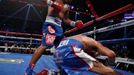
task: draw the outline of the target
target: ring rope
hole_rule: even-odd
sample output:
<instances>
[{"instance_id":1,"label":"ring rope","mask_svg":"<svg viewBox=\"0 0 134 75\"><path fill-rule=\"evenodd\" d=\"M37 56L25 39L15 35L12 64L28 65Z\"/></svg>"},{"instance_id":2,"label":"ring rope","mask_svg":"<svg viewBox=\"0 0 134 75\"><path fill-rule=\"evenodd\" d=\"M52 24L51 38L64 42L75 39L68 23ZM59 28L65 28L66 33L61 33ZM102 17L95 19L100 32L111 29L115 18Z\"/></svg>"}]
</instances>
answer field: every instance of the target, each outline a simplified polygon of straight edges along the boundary
<instances>
[{"instance_id":1,"label":"ring rope","mask_svg":"<svg viewBox=\"0 0 134 75\"><path fill-rule=\"evenodd\" d=\"M125 27L134 25L134 20L130 20L130 21L120 23L109 26L98 29L91 31L83 33L81 34L86 35L90 35L94 33L95 31L95 33L99 33L108 31L117 29Z\"/></svg>"},{"instance_id":2,"label":"ring rope","mask_svg":"<svg viewBox=\"0 0 134 75\"><path fill-rule=\"evenodd\" d=\"M38 34L34 34L26 33L14 32L1 31L0 30L0 34L6 34L7 36L7 34L11 35L15 35L26 36L31 36L38 37L42 37L42 35Z\"/></svg>"},{"instance_id":3,"label":"ring rope","mask_svg":"<svg viewBox=\"0 0 134 75\"><path fill-rule=\"evenodd\" d=\"M110 43L111 42L115 42L119 41L117 42L122 41L134 40L134 38L122 38L120 39L114 39L108 40L104 40L98 41L102 43L106 42Z\"/></svg>"},{"instance_id":4,"label":"ring rope","mask_svg":"<svg viewBox=\"0 0 134 75\"><path fill-rule=\"evenodd\" d=\"M40 41L41 39L34 38L30 38L18 37L10 36L6 36L0 35L0 38L8 38L15 39L28 40L35 40Z\"/></svg>"},{"instance_id":5,"label":"ring rope","mask_svg":"<svg viewBox=\"0 0 134 75\"><path fill-rule=\"evenodd\" d=\"M119 14L129 10L134 9L134 5L133 4L129 4L125 6L114 11L104 15L100 17L95 19L95 21L98 21L96 22L104 20ZM82 29L88 26L93 24L94 22L94 20L93 20L91 21L90 21L84 24L84 26L78 29L77 27L76 29L76 27L70 30L65 32L65 34L66 34L77 31L78 30Z\"/></svg>"},{"instance_id":6,"label":"ring rope","mask_svg":"<svg viewBox=\"0 0 134 75\"><path fill-rule=\"evenodd\" d=\"M112 30L117 29L128 26L130 26L134 25L134 20L130 20L130 21L120 23L109 26L101 28L96 30L83 33L82 34L86 35L90 35L94 33L94 32L99 33ZM22 37L8 36L0 35L0 38L8 38L15 39L28 40L34 40L41 41L41 39L33 38L26 38Z\"/></svg>"}]
</instances>

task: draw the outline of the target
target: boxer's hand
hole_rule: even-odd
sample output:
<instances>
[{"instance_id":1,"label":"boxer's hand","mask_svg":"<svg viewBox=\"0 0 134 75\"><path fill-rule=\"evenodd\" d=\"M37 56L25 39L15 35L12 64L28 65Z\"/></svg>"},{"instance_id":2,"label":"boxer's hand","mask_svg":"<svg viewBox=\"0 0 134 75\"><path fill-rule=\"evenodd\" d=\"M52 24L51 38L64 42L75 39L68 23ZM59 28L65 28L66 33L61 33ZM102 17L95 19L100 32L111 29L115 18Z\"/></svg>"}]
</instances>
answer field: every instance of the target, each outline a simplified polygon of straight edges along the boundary
<instances>
[{"instance_id":1,"label":"boxer's hand","mask_svg":"<svg viewBox=\"0 0 134 75\"><path fill-rule=\"evenodd\" d=\"M84 26L83 22L81 20L77 20L75 23L75 21L71 21L70 25L74 27L80 28Z\"/></svg>"},{"instance_id":2,"label":"boxer's hand","mask_svg":"<svg viewBox=\"0 0 134 75\"><path fill-rule=\"evenodd\" d=\"M80 20L78 20L77 22L76 20L75 27L80 28L84 26L83 22Z\"/></svg>"},{"instance_id":3,"label":"boxer's hand","mask_svg":"<svg viewBox=\"0 0 134 75\"><path fill-rule=\"evenodd\" d=\"M108 56L109 60L114 62L116 57L116 55L114 51L110 50Z\"/></svg>"},{"instance_id":4,"label":"boxer's hand","mask_svg":"<svg viewBox=\"0 0 134 75\"><path fill-rule=\"evenodd\" d=\"M31 64L30 66L29 64L29 68L28 66L25 72L24 75L34 75L35 72L33 71L34 65L35 64Z\"/></svg>"},{"instance_id":5,"label":"boxer's hand","mask_svg":"<svg viewBox=\"0 0 134 75\"><path fill-rule=\"evenodd\" d=\"M51 0L47 0L47 4L55 9L56 12L60 12L62 10L63 6L57 2L55 2Z\"/></svg>"}]
</instances>

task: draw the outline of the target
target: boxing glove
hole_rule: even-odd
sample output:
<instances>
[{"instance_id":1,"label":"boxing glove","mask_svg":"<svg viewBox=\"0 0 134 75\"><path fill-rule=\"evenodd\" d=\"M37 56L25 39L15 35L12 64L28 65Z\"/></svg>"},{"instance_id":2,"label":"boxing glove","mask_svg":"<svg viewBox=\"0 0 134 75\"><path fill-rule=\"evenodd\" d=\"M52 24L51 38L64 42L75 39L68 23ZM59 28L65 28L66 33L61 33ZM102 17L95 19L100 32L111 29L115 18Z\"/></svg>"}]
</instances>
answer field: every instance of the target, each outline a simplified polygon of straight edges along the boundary
<instances>
[{"instance_id":1,"label":"boxing glove","mask_svg":"<svg viewBox=\"0 0 134 75\"><path fill-rule=\"evenodd\" d=\"M83 23L81 20L77 20L79 21L76 21L75 27L79 28L83 27L84 24Z\"/></svg>"},{"instance_id":2,"label":"boxing glove","mask_svg":"<svg viewBox=\"0 0 134 75\"><path fill-rule=\"evenodd\" d=\"M71 21L70 25L74 27L80 28L84 26L83 22L81 20L77 20L75 23L75 21Z\"/></svg>"},{"instance_id":3,"label":"boxing glove","mask_svg":"<svg viewBox=\"0 0 134 75\"><path fill-rule=\"evenodd\" d=\"M62 10L63 6L60 4L51 0L47 0L47 2L48 6L49 6L53 7L56 12L60 12Z\"/></svg>"},{"instance_id":4,"label":"boxing glove","mask_svg":"<svg viewBox=\"0 0 134 75\"><path fill-rule=\"evenodd\" d=\"M45 69L40 72L35 74L36 75L47 75L48 74L48 70Z\"/></svg>"},{"instance_id":5,"label":"boxing glove","mask_svg":"<svg viewBox=\"0 0 134 75\"><path fill-rule=\"evenodd\" d=\"M35 73L33 70L33 69L35 65L34 64L30 64L27 68L24 74L25 75L34 75Z\"/></svg>"}]
</instances>

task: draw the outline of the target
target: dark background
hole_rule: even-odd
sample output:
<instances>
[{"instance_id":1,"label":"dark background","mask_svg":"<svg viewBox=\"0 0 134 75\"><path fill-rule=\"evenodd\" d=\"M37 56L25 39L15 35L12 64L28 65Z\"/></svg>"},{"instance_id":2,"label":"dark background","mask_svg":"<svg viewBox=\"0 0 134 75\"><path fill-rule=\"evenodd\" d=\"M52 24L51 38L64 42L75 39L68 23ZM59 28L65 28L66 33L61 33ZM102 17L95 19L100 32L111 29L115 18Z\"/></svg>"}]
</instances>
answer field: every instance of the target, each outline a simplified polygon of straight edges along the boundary
<instances>
[{"instance_id":1,"label":"dark background","mask_svg":"<svg viewBox=\"0 0 134 75\"><path fill-rule=\"evenodd\" d=\"M46 16L47 11L47 7L46 4L43 3L43 0L0 0L0 29L6 31L20 32L35 33L41 34L41 28ZM99 17L100 16L101 16L115 10L120 8L130 3L132 3L132 0L90 0L95 10ZM86 0L71 0L70 5L70 6L74 6L74 10L73 8L70 12L70 17L72 20L76 20L75 13L74 11L81 12L77 17L77 19L81 19L84 23L89 21L92 20L91 16L91 12L88 7L85 1ZM123 13L118 15L110 19L122 19L124 14ZM107 25L107 21L103 21L101 25L101 23L101 22L99 23L100 25L96 25L100 27L97 28L103 27L106 22ZM82 30L83 33L86 29L87 30L87 31L92 30L92 26L91 26L84 30ZM64 26L65 31L66 30L68 30L72 27ZM128 10L127 12L129 12ZM84 14L85 13L87 14Z\"/></svg>"}]
</instances>

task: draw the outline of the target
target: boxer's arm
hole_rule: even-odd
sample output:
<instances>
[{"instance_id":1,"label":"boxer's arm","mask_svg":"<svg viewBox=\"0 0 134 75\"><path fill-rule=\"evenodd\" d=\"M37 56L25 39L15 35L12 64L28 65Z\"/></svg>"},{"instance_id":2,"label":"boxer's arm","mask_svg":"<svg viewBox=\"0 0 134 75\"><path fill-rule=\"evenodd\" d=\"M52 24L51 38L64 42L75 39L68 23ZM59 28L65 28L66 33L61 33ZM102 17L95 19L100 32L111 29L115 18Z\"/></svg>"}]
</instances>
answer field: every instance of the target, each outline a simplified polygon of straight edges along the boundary
<instances>
[{"instance_id":1,"label":"boxer's arm","mask_svg":"<svg viewBox=\"0 0 134 75\"><path fill-rule=\"evenodd\" d=\"M114 52L110 49L102 45L102 44L95 40L91 38L87 37L83 37L82 39L86 45L88 49L90 50L91 47L96 49L98 51L96 52L100 52L98 53L109 57L109 59L114 60L115 60L115 56L116 56ZM90 48L88 48L88 47L89 47Z\"/></svg>"},{"instance_id":2,"label":"boxer's arm","mask_svg":"<svg viewBox=\"0 0 134 75\"><path fill-rule=\"evenodd\" d=\"M65 4L63 8L61 14L63 15L59 15L63 17L63 20L65 24L69 25L72 20L70 19L69 18L69 13L70 9L69 5Z\"/></svg>"},{"instance_id":3,"label":"boxer's arm","mask_svg":"<svg viewBox=\"0 0 134 75\"><path fill-rule=\"evenodd\" d=\"M74 21L70 19L69 18L69 10L70 10L68 6L67 8L66 4L63 10L63 19L64 23L73 27L81 28L84 24L83 23L81 20Z\"/></svg>"},{"instance_id":4,"label":"boxer's arm","mask_svg":"<svg viewBox=\"0 0 134 75\"><path fill-rule=\"evenodd\" d=\"M63 5L64 5L62 0L54 0L56 1L51 0L47 0L46 2L48 6L53 7L51 8L55 8L54 9L57 13L61 12L61 11L63 7Z\"/></svg>"},{"instance_id":5,"label":"boxer's arm","mask_svg":"<svg viewBox=\"0 0 134 75\"><path fill-rule=\"evenodd\" d=\"M115 52L110 49L104 46L100 43L96 41L96 46L99 53L103 55L108 56L109 59L114 61L116 56L116 54L114 53Z\"/></svg>"}]
</instances>

